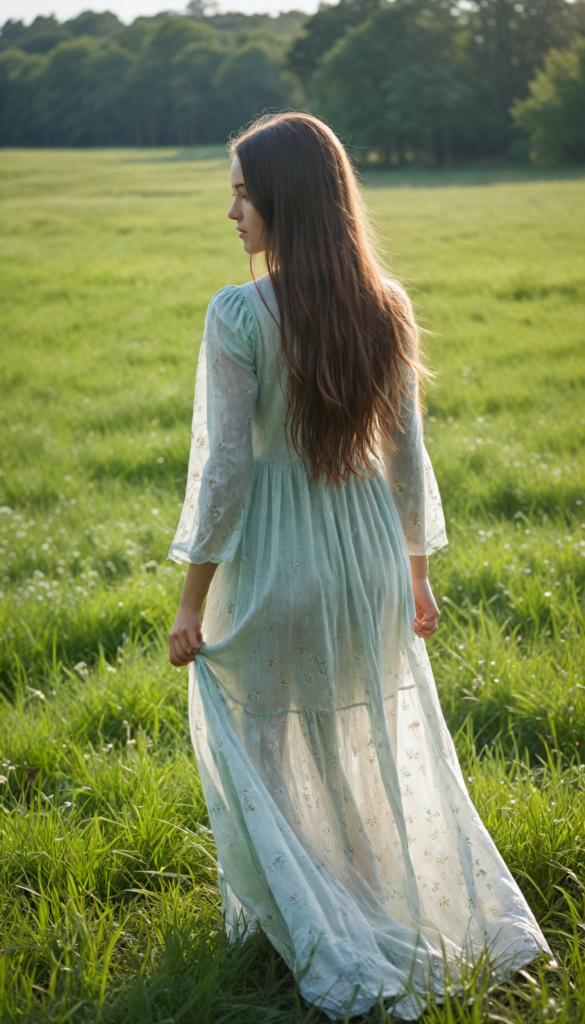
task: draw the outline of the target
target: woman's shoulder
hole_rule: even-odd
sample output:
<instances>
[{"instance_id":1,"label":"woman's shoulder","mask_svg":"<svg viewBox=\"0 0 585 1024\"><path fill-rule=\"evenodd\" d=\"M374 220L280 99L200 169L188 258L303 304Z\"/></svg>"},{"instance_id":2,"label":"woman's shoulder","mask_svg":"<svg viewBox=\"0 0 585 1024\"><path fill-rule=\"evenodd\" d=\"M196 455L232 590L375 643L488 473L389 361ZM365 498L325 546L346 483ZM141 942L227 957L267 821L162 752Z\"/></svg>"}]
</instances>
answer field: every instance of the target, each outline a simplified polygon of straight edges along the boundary
<instances>
[{"instance_id":1,"label":"woman's shoulder","mask_svg":"<svg viewBox=\"0 0 585 1024\"><path fill-rule=\"evenodd\" d=\"M244 337L251 342L255 341L258 333L258 324L253 310L246 293L247 285L227 285L216 292L209 303L207 315L207 322L209 326L215 321L219 321L234 333Z\"/></svg>"},{"instance_id":2,"label":"woman's shoulder","mask_svg":"<svg viewBox=\"0 0 585 1024\"><path fill-rule=\"evenodd\" d=\"M209 303L208 309L221 316L245 312L249 304L246 294L247 285L227 285L218 290L213 296Z\"/></svg>"},{"instance_id":3,"label":"woman's shoulder","mask_svg":"<svg viewBox=\"0 0 585 1024\"><path fill-rule=\"evenodd\" d=\"M397 280L388 276L382 278L383 283L394 299L405 305L412 314L412 303L404 286Z\"/></svg>"}]
</instances>

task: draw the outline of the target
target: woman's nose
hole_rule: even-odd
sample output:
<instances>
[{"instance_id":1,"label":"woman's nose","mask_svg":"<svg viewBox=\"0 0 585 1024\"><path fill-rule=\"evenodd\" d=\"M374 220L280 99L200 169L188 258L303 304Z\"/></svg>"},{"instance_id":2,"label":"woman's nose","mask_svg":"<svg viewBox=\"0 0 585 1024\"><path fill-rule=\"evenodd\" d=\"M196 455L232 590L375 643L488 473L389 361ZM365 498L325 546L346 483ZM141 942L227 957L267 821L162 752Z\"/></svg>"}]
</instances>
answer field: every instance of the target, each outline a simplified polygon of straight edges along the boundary
<instances>
[{"instance_id":1,"label":"woman's nose","mask_svg":"<svg viewBox=\"0 0 585 1024\"><path fill-rule=\"evenodd\" d=\"M227 215L229 219L233 219L238 220L242 219L242 213L235 209L235 203L230 208Z\"/></svg>"}]
</instances>

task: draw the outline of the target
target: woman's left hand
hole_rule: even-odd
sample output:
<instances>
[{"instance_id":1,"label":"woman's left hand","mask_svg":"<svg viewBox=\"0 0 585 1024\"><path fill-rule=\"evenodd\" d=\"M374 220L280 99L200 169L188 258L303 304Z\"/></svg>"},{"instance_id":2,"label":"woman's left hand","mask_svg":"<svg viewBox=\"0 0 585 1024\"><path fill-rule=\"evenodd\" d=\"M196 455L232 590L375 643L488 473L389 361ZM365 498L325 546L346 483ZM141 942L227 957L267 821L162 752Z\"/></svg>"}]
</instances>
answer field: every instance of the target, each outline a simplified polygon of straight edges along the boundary
<instances>
[{"instance_id":1,"label":"woman's left hand","mask_svg":"<svg viewBox=\"0 0 585 1024\"><path fill-rule=\"evenodd\" d=\"M190 564L186 575L176 618L169 637L169 662L176 667L183 667L191 663L204 643L202 631L202 608L213 577L218 567L216 563L207 562L199 564Z\"/></svg>"},{"instance_id":2,"label":"woman's left hand","mask_svg":"<svg viewBox=\"0 0 585 1024\"><path fill-rule=\"evenodd\" d=\"M176 667L183 667L191 663L204 643L202 631L201 613L195 613L179 608L175 622L169 635L169 662Z\"/></svg>"}]
</instances>

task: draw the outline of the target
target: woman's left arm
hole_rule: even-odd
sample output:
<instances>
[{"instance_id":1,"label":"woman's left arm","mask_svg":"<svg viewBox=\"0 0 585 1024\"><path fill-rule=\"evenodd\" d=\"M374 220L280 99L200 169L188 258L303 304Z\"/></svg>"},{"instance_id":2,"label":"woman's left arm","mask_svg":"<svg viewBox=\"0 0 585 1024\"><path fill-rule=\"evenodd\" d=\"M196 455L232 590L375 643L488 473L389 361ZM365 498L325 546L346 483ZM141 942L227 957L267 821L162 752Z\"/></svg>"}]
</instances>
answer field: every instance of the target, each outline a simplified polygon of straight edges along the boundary
<instances>
[{"instance_id":1,"label":"woman's left arm","mask_svg":"<svg viewBox=\"0 0 585 1024\"><path fill-rule=\"evenodd\" d=\"M250 306L238 288L228 287L217 293L210 304L206 320L203 352L198 369L191 452L186 496L180 523L169 556L179 562L201 563L233 560L241 537L245 501L253 470L252 424L258 392L255 358L258 333L258 325Z\"/></svg>"},{"instance_id":2,"label":"woman's left arm","mask_svg":"<svg viewBox=\"0 0 585 1024\"><path fill-rule=\"evenodd\" d=\"M202 631L202 608L218 563L207 562L198 564L190 564L186 575L176 618L169 637L169 662L178 668L188 665L198 653L204 642Z\"/></svg>"},{"instance_id":3,"label":"woman's left arm","mask_svg":"<svg viewBox=\"0 0 585 1024\"><path fill-rule=\"evenodd\" d=\"M211 302L206 320L204 348L198 369L188 486L180 524L170 550L170 558L189 564L175 622L169 636L169 659L172 665L183 666L191 662L203 644L202 625L202 608L218 563L232 560L240 543L243 528L245 499L252 477L253 465L252 422L258 391L255 361L258 325L249 306L239 289L230 287L219 292Z\"/></svg>"}]
</instances>

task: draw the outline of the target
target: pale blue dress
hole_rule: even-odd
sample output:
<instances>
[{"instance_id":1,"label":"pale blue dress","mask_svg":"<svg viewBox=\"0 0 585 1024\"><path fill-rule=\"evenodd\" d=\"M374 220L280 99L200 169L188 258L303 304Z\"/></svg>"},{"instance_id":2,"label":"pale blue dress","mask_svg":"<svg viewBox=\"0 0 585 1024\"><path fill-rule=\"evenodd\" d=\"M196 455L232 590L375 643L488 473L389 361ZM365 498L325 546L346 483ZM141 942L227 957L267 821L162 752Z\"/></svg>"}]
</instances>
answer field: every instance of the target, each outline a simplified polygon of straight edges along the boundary
<instances>
[{"instance_id":1,"label":"pale blue dress","mask_svg":"<svg viewBox=\"0 0 585 1024\"><path fill-rule=\"evenodd\" d=\"M206 644L190 669L190 726L218 854L218 872L228 934L231 938L260 926L294 972L303 996L333 1019L366 1011L381 996L405 1020L419 1017L428 988L441 996L446 960L452 977L486 950L501 976L550 950L524 898L470 801L442 714L424 642L413 634L414 604L407 555L430 554L447 543L439 494L422 437L422 423L412 388L399 455L381 445L375 474L340 486L310 485L303 462L287 443L284 427L286 400L278 376L278 309L268 277L257 283L221 289L210 302L197 374L191 453L185 504L170 556L179 562L221 562L210 589L204 620Z\"/></svg>"}]
</instances>

